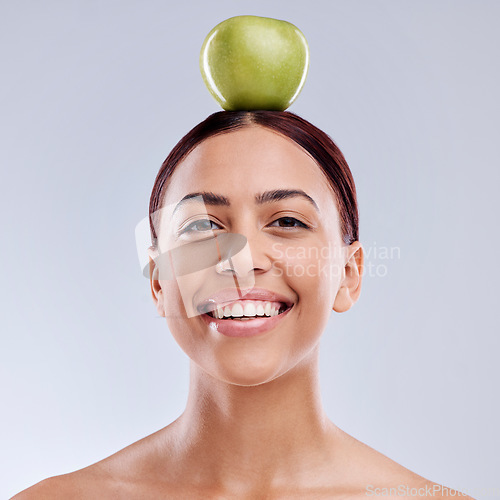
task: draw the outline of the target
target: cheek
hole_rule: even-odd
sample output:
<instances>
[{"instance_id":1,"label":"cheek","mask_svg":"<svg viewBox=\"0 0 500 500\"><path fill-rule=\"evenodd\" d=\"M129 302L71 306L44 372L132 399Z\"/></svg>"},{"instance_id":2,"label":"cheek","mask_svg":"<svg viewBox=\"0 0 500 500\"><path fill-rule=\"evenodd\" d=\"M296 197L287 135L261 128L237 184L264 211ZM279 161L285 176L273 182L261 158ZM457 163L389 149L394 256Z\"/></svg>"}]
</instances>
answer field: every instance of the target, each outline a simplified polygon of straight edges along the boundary
<instances>
[{"instance_id":1,"label":"cheek","mask_svg":"<svg viewBox=\"0 0 500 500\"><path fill-rule=\"evenodd\" d=\"M176 282L172 281L167 284L165 290L165 311L167 327L170 333L183 352L190 358L198 362L202 352L202 344L200 343L201 333L197 328L197 322L199 322L199 316L194 316L188 319L182 295Z\"/></svg>"},{"instance_id":2,"label":"cheek","mask_svg":"<svg viewBox=\"0 0 500 500\"><path fill-rule=\"evenodd\" d=\"M321 241L317 241L310 245L283 247L280 262L275 261L276 276L282 276L276 279L283 280L287 287L294 290L298 298L294 315L294 321L288 339L288 351L291 357L296 361L317 344L326 328L331 315L338 287L340 281L336 267L338 261L334 257L334 248Z\"/></svg>"},{"instance_id":3,"label":"cheek","mask_svg":"<svg viewBox=\"0 0 500 500\"><path fill-rule=\"evenodd\" d=\"M182 297L180 293L179 287L176 281L169 280L167 281L162 281L160 282L163 293L163 302L165 313L166 318L185 318L186 314L184 306Z\"/></svg>"},{"instance_id":4,"label":"cheek","mask_svg":"<svg viewBox=\"0 0 500 500\"><path fill-rule=\"evenodd\" d=\"M213 289L212 285L214 281L214 270L210 268L184 275L178 276L173 280L165 281L161 288L164 289L164 304L167 317L176 317L186 319L197 317L199 313L195 307L200 298L201 291L205 289Z\"/></svg>"},{"instance_id":5,"label":"cheek","mask_svg":"<svg viewBox=\"0 0 500 500\"><path fill-rule=\"evenodd\" d=\"M210 270L204 270L190 275L178 277L174 280L162 281L162 288L164 292L164 306L168 329L181 350L192 360L200 366L209 367L217 357L213 343L210 338L210 334L207 335L207 327L194 307L195 299L199 294L201 288L211 276Z\"/></svg>"},{"instance_id":6,"label":"cheek","mask_svg":"<svg viewBox=\"0 0 500 500\"><path fill-rule=\"evenodd\" d=\"M189 331L187 327L188 320L180 291L176 281L170 281L162 282L162 285L165 315L168 328L176 341L185 352L188 347L189 341Z\"/></svg>"},{"instance_id":7,"label":"cheek","mask_svg":"<svg viewBox=\"0 0 500 500\"><path fill-rule=\"evenodd\" d=\"M281 255L275 261L275 274L284 278L290 287L295 290L301 303L317 311L325 306L329 308L333 307L333 303L340 283L342 271L341 260L338 255L339 251L337 247L328 242L321 242L306 246L294 246L290 245L281 249Z\"/></svg>"}]
</instances>

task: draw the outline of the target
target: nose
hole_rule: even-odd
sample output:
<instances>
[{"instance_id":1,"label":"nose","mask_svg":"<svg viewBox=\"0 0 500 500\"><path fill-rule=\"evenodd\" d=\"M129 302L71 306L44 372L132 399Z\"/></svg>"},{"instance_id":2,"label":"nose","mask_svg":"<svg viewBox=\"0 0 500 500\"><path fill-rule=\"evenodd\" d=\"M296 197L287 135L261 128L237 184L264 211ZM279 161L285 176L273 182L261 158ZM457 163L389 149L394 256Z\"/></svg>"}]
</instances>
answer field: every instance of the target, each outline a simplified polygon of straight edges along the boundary
<instances>
[{"instance_id":1,"label":"nose","mask_svg":"<svg viewBox=\"0 0 500 500\"><path fill-rule=\"evenodd\" d=\"M269 254L264 234L249 234L249 232L244 233L236 233L245 237L246 241L246 245L238 252L230 256L226 259L222 260L215 266L218 273L233 273L241 279L252 276L256 273L262 273L268 271L272 266L272 260Z\"/></svg>"}]
</instances>

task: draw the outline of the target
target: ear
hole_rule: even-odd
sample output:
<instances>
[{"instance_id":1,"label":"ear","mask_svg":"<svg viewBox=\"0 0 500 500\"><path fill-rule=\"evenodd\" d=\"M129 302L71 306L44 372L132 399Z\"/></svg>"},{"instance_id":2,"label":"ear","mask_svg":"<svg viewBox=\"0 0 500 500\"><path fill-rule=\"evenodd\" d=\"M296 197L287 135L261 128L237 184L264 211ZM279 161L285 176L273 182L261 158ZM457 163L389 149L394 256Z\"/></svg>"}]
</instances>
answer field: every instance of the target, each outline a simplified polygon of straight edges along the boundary
<instances>
[{"instance_id":1,"label":"ear","mask_svg":"<svg viewBox=\"0 0 500 500\"><path fill-rule=\"evenodd\" d=\"M153 301L158 312L161 317L165 316L164 305L164 296L159 279L159 270L155 260L158 256L158 251L153 247L148 247L149 259L149 264L150 284Z\"/></svg>"},{"instance_id":2,"label":"ear","mask_svg":"<svg viewBox=\"0 0 500 500\"><path fill-rule=\"evenodd\" d=\"M333 309L337 312L344 312L350 309L354 303L358 300L361 291L361 287L364 265L364 250L360 242L356 241L346 248L346 263L343 272L343 277L335 299Z\"/></svg>"}]
</instances>

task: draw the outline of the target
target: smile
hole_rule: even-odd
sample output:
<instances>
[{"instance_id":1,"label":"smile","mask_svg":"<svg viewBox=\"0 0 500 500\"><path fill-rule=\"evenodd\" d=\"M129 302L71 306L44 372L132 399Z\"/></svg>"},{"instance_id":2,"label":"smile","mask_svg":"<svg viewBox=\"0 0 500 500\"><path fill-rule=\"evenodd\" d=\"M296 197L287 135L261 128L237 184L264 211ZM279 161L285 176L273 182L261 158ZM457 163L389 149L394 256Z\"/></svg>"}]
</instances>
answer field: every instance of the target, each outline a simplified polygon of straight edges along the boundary
<instances>
[{"instance_id":1,"label":"smile","mask_svg":"<svg viewBox=\"0 0 500 500\"><path fill-rule=\"evenodd\" d=\"M254 300L242 300L226 305L217 305L215 310L206 313L215 318L222 319L233 319L246 320L259 317L273 317L284 312L284 311L289 308L284 302L277 302Z\"/></svg>"},{"instance_id":2,"label":"smile","mask_svg":"<svg viewBox=\"0 0 500 500\"><path fill-rule=\"evenodd\" d=\"M252 300L242 300L223 306L218 305L216 309L201 315L204 321L213 329L224 335L231 337L248 337L258 335L269 331L285 318L293 307L293 304L289 306L282 302L276 302Z\"/></svg>"}]
</instances>

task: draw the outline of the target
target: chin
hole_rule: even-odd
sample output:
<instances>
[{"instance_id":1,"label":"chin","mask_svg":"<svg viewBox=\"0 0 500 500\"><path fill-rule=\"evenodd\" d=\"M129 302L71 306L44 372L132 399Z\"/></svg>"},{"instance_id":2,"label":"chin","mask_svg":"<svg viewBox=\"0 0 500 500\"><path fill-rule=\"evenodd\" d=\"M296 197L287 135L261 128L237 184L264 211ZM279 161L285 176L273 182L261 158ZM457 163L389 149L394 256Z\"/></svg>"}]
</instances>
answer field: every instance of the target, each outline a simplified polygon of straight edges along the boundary
<instances>
[{"instance_id":1,"label":"chin","mask_svg":"<svg viewBox=\"0 0 500 500\"><path fill-rule=\"evenodd\" d=\"M220 379L229 384L238 386L243 387L254 387L268 383L276 377L274 377L267 379L263 379L255 377L233 377L230 379L222 378Z\"/></svg>"},{"instance_id":2,"label":"chin","mask_svg":"<svg viewBox=\"0 0 500 500\"><path fill-rule=\"evenodd\" d=\"M230 384L242 386L255 386L267 383L279 376L279 367L274 363L260 363L250 362L241 359L231 363L225 362L218 365L215 377Z\"/></svg>"}]
</instances>

